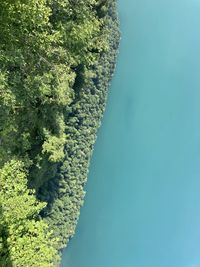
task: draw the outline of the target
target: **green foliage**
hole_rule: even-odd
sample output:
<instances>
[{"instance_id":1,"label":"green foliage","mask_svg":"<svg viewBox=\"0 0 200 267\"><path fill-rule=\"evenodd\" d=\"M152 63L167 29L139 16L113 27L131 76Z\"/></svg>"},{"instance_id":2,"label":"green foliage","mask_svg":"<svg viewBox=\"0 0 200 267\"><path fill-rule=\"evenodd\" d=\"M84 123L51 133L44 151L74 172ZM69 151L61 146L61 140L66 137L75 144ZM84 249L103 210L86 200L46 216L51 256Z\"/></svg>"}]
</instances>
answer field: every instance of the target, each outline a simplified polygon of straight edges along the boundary
<instances>
[{"instance_id":1,"label":"green foliage","mask_svg":"<svg viewBox=\"0 0 200 267\"><path fill-rule=\"evenodd\" d=\"M108 86L115 66L116 54L118 48L119 36L115 0L5 0L0 2L0 194L0 239L0 266L26 267L33 266L47 267L59 265L59 259L55 250L60 251L74 233L80 210L84 197L84 186L87 179L88 166L100 121L105 107Z\"/></svg>"},{"instance_id":2,"label":"green foliage","mask_svg":"<svg viewBox=\"0 0 200 267\"><path fill-rule=\"evenodd\" d=\"M38 213L47 205L43 202L39 202L35 197L34 190L27 189L27 174L23 163L12 159L10 162L6 163L0 171L0 202L1 206L0 219L0 232L1 248L0 252L1 260L1 266L25 267L34 266L48 267L53 266L53 263L57 255L56 251L54 247L57 243L56 239L52 237L52 231L49 231L49 227L44 221L38 220Z\"/></svg>"},{"instance_id":3,"label":"green foliage","mask_svg":"<svg viewBox=\"0 0 200 267\"><path fill-rule=\"evenodd\" d=\"M70 68L68 52L64 48L61 41L61 34L53 28L49 20L52 11L45 0L43 1L31 0L33 1L1 1L0 6L0 30L1 34L0 45L0 63L1 67L0 78L0 110L1 140L2 144L0 152L2 164L9 159L8 151L12 154L23 156L35 146L35 138L40 148L47 138L44 131L46 129L58 138L63 135L64 129L60 129L59 124L63 113L73 97L72 87L75 79L75 74ZM51 151L44 151L51 155Z\"/></svg>"},{"instance_id":4,"label":"green foliage","mask_svg":"<svg viewBox=\"0 0 200 267\"><path fill-rule=\"evenodd\" d=\"M34 0L28 1L24 0L10 1L0 1L0 30L1 34L0 43L0 136L1 145L0 150L0 167L14 155L30 158L35 166L31 169L38 174L35 184L39 187L44 171L40 169L45 168L44 157L46 161L46 171L48 171L48 159L53 163L59 162L63 159L65 142L65 135L64 118L67 112L67 108L76 98L78 88L77 83L81 87L88 77L88 69L97 61L100 54L108 48L107 39L107 33L104 29L105 20L98 17L96 8L99 1L87 0L88 1ZM34 180L34 173L31 178Z\"/></svg>"},{"instance_id":5,"label":"green foliage","mask_svg":"<svg viewBox=\"0 0 200 267\"><path fill-rule=\"evenodd\" d=\"M79 217L80 209L83 203L85 193L84 188L87 178L89 162L91 157L93 146L95 142L98 128L105 108L108 86L114 70L118 48L119 40L118 21L117 23L116 8L113 0L109 6L110 14L104 17L105 24L104 31L108 32L109 40L108 38L109 49L101 54L96 64L89 68L87 73L89 78L85 84L80 89L78 98L70 105L68 114L65 119L66 127L67 141L65 147L65 156L63 162L59 167L56 175L45 183L39 190L38 195L41 199L48 202L48 206L42 213L43 216L53 230L55 235L61 237L58 246L58 250L66 246L68 240L74 235L77 222ZM92 75L88 72L92 71ZM60 225L59 229L56 225Z\"/></svg>"}]
</instances>

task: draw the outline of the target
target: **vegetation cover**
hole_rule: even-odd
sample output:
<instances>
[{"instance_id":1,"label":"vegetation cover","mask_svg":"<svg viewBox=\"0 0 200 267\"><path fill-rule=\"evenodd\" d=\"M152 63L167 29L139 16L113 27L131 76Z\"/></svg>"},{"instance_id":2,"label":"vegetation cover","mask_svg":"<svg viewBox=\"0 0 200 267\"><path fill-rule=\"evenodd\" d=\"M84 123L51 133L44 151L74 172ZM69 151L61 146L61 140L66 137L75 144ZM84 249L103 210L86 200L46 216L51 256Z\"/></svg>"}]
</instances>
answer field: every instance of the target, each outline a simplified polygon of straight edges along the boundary
<instances>
[{"instance_id":1,"label":"vegetation cover","mask_svg":"<svg viewBox=\"0 0 200 267\"><path fill-rule=\"evenodd\" d=\"M59 253L66 245L68 240L73 236L84 196L84 186L87 179L88 167L96 135L105 106L107 90L114 68L119 39L118 25L115 0L5 0L0 2L0 266L26 267L33 266L49 267L59 265L60 259Z\"/></svg>"}]
</instances>

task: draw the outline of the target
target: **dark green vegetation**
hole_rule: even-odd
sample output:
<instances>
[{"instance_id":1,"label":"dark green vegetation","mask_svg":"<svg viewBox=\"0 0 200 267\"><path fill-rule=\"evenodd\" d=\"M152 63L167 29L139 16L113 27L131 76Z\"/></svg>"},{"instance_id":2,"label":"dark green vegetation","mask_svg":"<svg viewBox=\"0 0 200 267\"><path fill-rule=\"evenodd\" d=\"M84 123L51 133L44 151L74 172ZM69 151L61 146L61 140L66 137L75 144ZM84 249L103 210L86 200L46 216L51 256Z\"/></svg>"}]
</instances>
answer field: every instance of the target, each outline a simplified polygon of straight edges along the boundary
<instances>
[{"instance_id":1,"label":"dark green vegetation","mask_svg":"<svg viewBox=\"0 0 200 267\"><path fill-rule=\"evenodd\" d=\"M0 249L1 266L38 266L45 267L59 265L59 259L58 252L66 245L68 240L74 233L84 195L84 186L87 178L88 166L99 125L105 106L108 85L114 69L116 53L119 39L115 0L30 0L0 1L0 154L0 214L1 218L0 231Z\"/></svg>"}]
</instances>

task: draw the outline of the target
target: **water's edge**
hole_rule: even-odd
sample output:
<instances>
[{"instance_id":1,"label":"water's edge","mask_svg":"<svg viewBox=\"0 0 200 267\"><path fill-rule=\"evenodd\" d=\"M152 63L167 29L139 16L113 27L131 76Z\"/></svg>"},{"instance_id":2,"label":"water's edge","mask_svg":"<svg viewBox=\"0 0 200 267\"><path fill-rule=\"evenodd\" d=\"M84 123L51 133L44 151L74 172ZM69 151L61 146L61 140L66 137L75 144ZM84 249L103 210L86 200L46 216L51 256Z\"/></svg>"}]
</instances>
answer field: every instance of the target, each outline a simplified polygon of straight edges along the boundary
<instances>
[{"instance_id":1,"label":"water's edge","mask_svg":"<svg viewBox=\"0 0 200 267\"><path fill-rule=\"evenodd\" d=\"M115 70L116 66L117 57L119 49L120 34L119 31L119 21L117 12L116 1L114 0L110 7L110 11L108 15L107 24L107 29L110 35L109 42L110 49L102 55L97 65L93 67L93 71L95 70L96 74L96 78L91 81L87 88L82 88L83 96L83 106L78 105L76 110L73 111L76 118L83 120L83 125L89 124L87 132L83 131L81 135L74 136L74 131L72 134L72 139L74 139L77 145L77 149L82 151L81 158L74 150L74 155L71 155L71 159L76 162L78 170L76 170L77 192L73 192L76 198L76 194L81 195L83 200L85 194L84 189L87 179L91 157L93 152L93 147L97 137L97 131L100 126L104 111L105 111L106 104L109 86ZM83 204L82 201L81 206L77 205L76 217L74 217L74 222L71 223L72 227L68 233L65 230L63 226L60 230L62 233L57 234L65 235L66 245L74 234L80 213L80 209ZM68 176L73 178L68 180L70 187L70 182L74 183L73 175L70 174L70 167L68 166L61 167L61 173L64 167L68 170ZM69 215L62 213L62 217L66 217ZM73 117L70 124L74 124L74 118ZM82 114L87 114L83 119Z\"/></svg>"},{"instance_id":2,"label":"water's edge","mask_svg":"<svg viewBox=\"0 0 200 267\"><path fill-rule=\"evenodd\" d=\"M119 0L120 23L122 36L116 72L110 91L105 115L103 119L103 127L100 128L91 163L89 179L86 187L87 192L76 233L66 252L63 256L62 267L189 267L200 267L199 251L200 243L200 181L199 177L200 169L200 126L199 122L200 112L200 78L199 74L200 64L200 36L199 32L200 18L200 6L199 1L165 0Z\"/></svg>"}]
</instances>

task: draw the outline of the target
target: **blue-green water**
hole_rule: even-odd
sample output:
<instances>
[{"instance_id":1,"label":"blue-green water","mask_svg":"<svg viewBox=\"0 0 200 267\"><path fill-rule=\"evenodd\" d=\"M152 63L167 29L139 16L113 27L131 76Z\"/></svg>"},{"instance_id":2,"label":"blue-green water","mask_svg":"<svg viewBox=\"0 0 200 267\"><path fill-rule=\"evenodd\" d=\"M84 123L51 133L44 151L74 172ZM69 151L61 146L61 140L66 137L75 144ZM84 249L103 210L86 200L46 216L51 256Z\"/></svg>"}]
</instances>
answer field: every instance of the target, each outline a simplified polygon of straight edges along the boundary
<instances>
[{"instance_id":1,"label":"blue-green water","mask_svg":"<svg viewBox=\"0 0 200 267\"><path fill-rule=\"evenodd\" d=\"M63 257L62 267L200 267L200 0L119 0L119 7L121 23L122 38L117 70L110 91L107 108L102 126L99 132L91 165L85 204L82 210L76 234Z\"/></svg>"}]
</instances>

